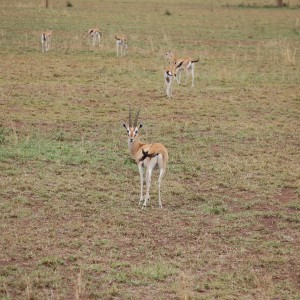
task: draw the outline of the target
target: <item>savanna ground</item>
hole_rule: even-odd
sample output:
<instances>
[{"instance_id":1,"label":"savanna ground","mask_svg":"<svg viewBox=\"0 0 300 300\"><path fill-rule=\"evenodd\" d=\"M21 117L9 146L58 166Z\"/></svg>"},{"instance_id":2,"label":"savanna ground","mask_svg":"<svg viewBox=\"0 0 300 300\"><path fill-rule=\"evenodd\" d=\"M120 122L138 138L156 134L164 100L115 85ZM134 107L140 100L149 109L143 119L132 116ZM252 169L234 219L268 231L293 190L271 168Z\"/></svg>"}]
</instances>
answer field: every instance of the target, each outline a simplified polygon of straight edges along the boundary
<instances>
[{"instance_id":1,"label":"savanna ground","mask_svg":"<svg viewBox=\"0 0 300 300\"><path fill-rule=\"evenodd\" d=\"M300 293L300 225L299 181L300 29L299 1L290 1L288 6L280 9L272 7L274 1L153 1L120 1L72 0L68 2L51 0L49 9L44 8L42 1L16 1L0 0L0 7L0 179L0 298L6 299L300 299ZM121 122L127 121L129 102L135 108L141 106L142 140L149 142L160 141L169 149L169 166L162 184L163 209L158 209L156 173L152 185L150 207L142 211L139 206L139 174L127 148L127 137ZM162 74L167 62L161 57L171 48L180 56L197 58L195 87L174 84L173 99L166 99ZM101 27L103 36L100 48L92 48L81 34L91 27ZM126 57L116 58L114 38L115 33L125 33L128 38L129 49ZM42 55L38 36L42 29L53 29L52 47L48 53Z\"/></svg>"}]
</instances>

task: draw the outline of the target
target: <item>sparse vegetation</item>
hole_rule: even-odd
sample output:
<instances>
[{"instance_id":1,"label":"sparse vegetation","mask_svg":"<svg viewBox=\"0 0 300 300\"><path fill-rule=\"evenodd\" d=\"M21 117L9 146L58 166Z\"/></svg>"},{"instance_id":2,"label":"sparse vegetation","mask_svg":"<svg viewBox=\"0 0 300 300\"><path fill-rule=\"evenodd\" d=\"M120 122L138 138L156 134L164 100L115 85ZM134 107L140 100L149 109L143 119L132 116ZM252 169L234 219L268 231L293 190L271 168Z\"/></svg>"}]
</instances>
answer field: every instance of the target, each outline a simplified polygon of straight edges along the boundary
<instances>
[{"instance_id":1,"label":"sparse vegetation","mask_svg":"<svg viewBox=\"0 0 300 300\"><path fill-rule=\"evenodd\" d=\"M73 4L69 1L67 1L66 4L67 7L73 7Z\"/></svg>"},{"instance_id":2,"label":"sparse vegetation","mask_svg":"<svg viewBox=\"0 0 300 300\"><path fill-rule=\"evenodd\" d=\"M166 2L131 0L124 2L89 0L72 0L73 8L68 10L64 1L51 1L49 10L38 0L12 2L3 0L1 4L2 24L0 35L0 217L0 299L11 299L300 299L299 275L299 224L300 220L299 153L300 68L299 59L299 12L293 0L285 9L263 9L263 5L274 5L275 1L256 1L255 11L237 8L239 3L247 5L249 1L223 1L172 1L172 19L164 16ZM135 164L128 153L127 140L122 123L128 117L128 101L135 107L142 106L140 118L144 124L141 141L161 141L169 150L169 166L162 184L163 210L157 207L157 184L152 185L150 207L142 211L139 206L139 175ZM195 68L195 87L174 84L173 98L166 99L163 78L164 65L163 54L171 48L180 56L200 58ZM91 47L82 35L90 26L99 26L103 32L101 47ZM127 56L116 58L115 35L118 31L127 34L129 46ZM40 31L47 28L54 30L49 53L41 53L39 41Z\"/></svg>"},{"instance_id":3,"label":"sparse vegetation","mask_svg":"<svg viewBox=\"0 0 300 300\"><path fill-rule=\"evenodd\" d=\"M171 14L171 13L168 9L166 10L165 11L165 15L170 16Z\"/></svg>"}]
</instances>

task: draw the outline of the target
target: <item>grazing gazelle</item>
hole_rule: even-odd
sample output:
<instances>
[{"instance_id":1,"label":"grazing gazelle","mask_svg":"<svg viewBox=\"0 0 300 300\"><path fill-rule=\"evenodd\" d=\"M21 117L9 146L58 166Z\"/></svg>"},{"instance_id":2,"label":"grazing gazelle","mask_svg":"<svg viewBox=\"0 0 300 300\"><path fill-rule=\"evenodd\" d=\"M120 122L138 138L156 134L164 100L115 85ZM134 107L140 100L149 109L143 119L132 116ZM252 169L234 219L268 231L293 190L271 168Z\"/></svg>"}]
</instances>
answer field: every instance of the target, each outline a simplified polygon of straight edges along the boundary
<instances>
[{"instance_id":1,"label":"grazing gazelle","mask_svg":"<svg viewBox=\"0 0 300 300\"><path fill-rule=\"evenodd\" d=\"M176 73L175 64L170 64L169 67L167 67L164 73L164 78L166 86L166 93L168 98L171 98L172 96L172 90L173 80L175 76L176 78Z\"/></svg>"},{"instance_id":2,"label":"grazing gazelle","mask_svg":"<svg viewBox=\"0 0 300 300\"><path fill-rule=\"evenodd\" d=\"M125 51L126 51L128 47L126 39L127 38L123 35L117 35L119 36L115 36L117 49L117 57L119 54L119 47L120 49L120 55L123 56L125 55Z\"/></svg>"},{"instance_id":3,"label":"grazing gazelle","mask_svg":"<svg viewBox=\"0 0 300 300\"><path fill-rule=\"evenodd\" d=\"M143 202L143 207L144 209L146 207L150 197L149 194L151 184L151 180L152 172L155 167L159 167L158 190L158 194L159 206L162 207L160 188L162 179L165 172L168 160L168 152L165 146L159 143L147 144L140 142L139 135L139 130L144 125L140 124L137 127L138 118L140 110L137 111L135 119L132 125L132 112L129 106L129 120L128 127L124 122L123 126L126 128L128 136L128 143L129 149L135 160L138 166L140 177L141 190L140 191L140 206ZM146 193L144 201L143 200L143 170L144 166L146 169Z\"/></svg>"},{"instance_id":4,"label":"grazing gazelle","mask_svg":"<svg viewBox=\"0 0 300 300\"><path fill-rule=\"evenodd\" d=\"M51 39L52 31L53 30L46 30L48 31L43 31L41 35L41 42L42 48L42 52L48 52L50 48Z\"/></svg>"},{"instance_id":5,"label":"grazing gazelle","mask_svg":"<svg viewBox=\"0 0 300 300\"><path fill-rule=\"evenodd\" d=\"M100 44L102 33L101 33L99 28L93 28L88 30L88 35L87 33L88 37L92 40L92 45L95 46L98 41L98 45L100 48Z\"/></svg>"},{"instance_id":6,"label":"grazing gazelle","mask_svg":"<svg viewBox=\"0 0 300 300\"><path fill-rule=\"evenodd\" d=\"M188 58L179 59L175 57L174 53L170 50L165 53L164 58L169 60L170 64L174 64L176 68L176 72L177 76L176 79L178 84L180 84L181 74L182 71L185 71L186 77L185 86L186 84L190 73L192 76L192 87L194 87L194 63L198 62L199 60L200 59L195 60Z\"/></svg>"}]
</instances>

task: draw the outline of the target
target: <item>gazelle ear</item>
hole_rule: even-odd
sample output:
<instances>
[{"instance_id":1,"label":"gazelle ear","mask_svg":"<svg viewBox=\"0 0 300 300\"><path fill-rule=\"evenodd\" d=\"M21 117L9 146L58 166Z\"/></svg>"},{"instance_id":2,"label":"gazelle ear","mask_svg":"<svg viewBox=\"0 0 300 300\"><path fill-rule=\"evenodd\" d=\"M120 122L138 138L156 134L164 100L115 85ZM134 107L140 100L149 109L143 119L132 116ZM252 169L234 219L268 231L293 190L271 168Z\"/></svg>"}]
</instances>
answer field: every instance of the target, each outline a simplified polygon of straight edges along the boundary
<instances>
[{"instance_id":1,"label":"gazelle ear","mask_svg":"<svg viewBox=\"0 0 300 300\"><path fill-rule=\"evenodd\" d=\"M141 123L140 122L139 129L143 127L143 124Z\"/></svg>"},{"instance_id":2,"label":"gazelle ear","mask_svg":"<svg viewBox=\"0 0 300 300\"><path fill-rule=\"evenodd\" d=\"M124 122L123 124L123 128L124 126L127 131L127 126Z\"/></svg>"}]
</instances>

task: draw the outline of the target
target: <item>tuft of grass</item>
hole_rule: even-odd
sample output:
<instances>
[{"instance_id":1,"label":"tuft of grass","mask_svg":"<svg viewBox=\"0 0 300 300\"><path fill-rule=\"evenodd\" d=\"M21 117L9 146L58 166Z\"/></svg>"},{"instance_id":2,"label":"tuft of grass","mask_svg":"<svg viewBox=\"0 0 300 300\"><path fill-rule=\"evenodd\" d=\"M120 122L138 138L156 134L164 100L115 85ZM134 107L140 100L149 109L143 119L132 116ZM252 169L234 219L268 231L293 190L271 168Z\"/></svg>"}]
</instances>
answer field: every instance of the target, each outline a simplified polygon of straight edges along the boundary
<instances>
[{"instance_id":1,"label":"tuft of grass","mask_svg":"<svg viewBox=\"0 0 300 300\"><path fill-rule=\"evenodd\" d=\"M137 279L145 281L146 280L163 281L169 277L172 276L176 275L179 271L173 266L164 262L159 262L154 264L144 265L133 267L132 273Z\"/></svg>"},{"instance_id":2,"label":"tuft of grass","mask_svg":"<svg viewBox=\"0 0 300 300\"><path fill-rule=\"evenodd\" d=\"M64 265L65 263L63 259L59 257L55 256L49 256L41 259L40 260L38 263L38 265L50 267L54 267L54 268L61 265Z\"/></svg>"}]
</instances>

